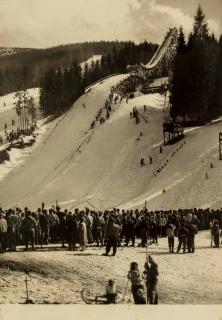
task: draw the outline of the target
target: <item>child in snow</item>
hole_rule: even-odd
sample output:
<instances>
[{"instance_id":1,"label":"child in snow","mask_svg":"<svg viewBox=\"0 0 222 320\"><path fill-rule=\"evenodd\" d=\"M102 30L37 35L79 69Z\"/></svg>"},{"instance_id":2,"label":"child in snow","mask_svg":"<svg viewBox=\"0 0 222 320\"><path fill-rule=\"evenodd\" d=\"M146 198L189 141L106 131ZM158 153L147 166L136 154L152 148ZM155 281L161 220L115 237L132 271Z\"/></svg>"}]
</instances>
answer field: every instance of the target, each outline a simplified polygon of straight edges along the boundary
<instances>
[{"instance_id":1,"label":"child in snow","mask_svg":"<svg viewBox=\"0 0 222 320\"><path fill-rule=\"evenodd\" d=\"M106 287L106 294L107 302L108 304L115 303L116 298L117 294L116 291L115 282L114 280L110 279L107 284Z\"/></svg>"},{"instance_id":2,"label":"child in snow","mask_svg":"<svg viewBox=\"0 0 222 320\"><path fill-rule=\"evenodd\" d=\"M138 264L136 262L132 262L130 266L130 269L128 273L127 277L131 282L132 286L131 288L135 304L138 304L140 299L139 300L138 293L138 289L144 289L142 281L142 277L140 273L138 268Z\"/></svg>"},{"instance_id":3,"label":"child in snow","mask_svg":"<svg viewBox=\"0 0 222 320\"><path fill-rule=\"evenodd\" d=\"M142 289L138 289L137 292L137 304L146 304L146 299L144 295L144 290Z\"/></svg>"}]
</instances>

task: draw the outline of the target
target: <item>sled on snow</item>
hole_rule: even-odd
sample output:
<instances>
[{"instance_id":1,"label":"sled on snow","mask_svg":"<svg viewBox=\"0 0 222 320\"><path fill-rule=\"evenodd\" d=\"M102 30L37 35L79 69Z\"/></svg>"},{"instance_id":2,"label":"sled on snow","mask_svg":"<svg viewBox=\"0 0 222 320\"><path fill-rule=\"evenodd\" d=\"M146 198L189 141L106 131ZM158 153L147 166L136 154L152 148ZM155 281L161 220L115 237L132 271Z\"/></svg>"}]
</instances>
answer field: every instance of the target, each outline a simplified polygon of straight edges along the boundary
<instances>
[{"instance_id":1,"label":"sled on snow","mask_svg":"<svg viewBox=\"0 0 222 320\"><path fill-rule=\"evenodd\" d=\"M95 298L92 297L90 290L83 288L81 291L81 297L83 301L87 304L109 304L111 303L107 301L107 298L105 294L100 296L95 296ZM114 303L117 303L118 294L117 296Z\"/></svg>"}]
</instances>

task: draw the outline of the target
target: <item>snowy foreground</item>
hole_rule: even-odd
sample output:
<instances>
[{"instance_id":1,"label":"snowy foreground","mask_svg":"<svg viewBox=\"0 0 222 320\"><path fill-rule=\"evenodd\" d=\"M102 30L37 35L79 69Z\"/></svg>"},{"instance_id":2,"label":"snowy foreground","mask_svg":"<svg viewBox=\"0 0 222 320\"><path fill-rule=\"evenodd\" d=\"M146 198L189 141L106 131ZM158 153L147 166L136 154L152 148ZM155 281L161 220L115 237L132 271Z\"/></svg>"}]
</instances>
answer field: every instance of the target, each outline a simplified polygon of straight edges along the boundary
<instances>
[{"instance_id":1,"label":"snowy foreground","mask_svg":"<svg viewBox=\"0 0 222 320\"><path fill-rule=\"evenodd\" d=\"M6 253L1 257L0 280L1 292L0 299L0 303L22 303L26 300L25 285L25 270L29 271L31 281L29 282L30 298L36 303L64 303L75 304L83 303L80 293L82 288L86 288L91 290L92 296L103 293L105 284L108 279L112 278L116 280L117 289L120 293L120 303L134 303L130 300L130 287L128 289L125 302L121 302L124 293L127 281L126 277L130 262L137 261L142 272L146 256L146 249L139 247L118 248L116 257L107 257L101 256L105 249L92 247L83 252L77 251L73 252L65 251L58 246L56 250L49 246L49 248L39 249L35 252L28 252ZM222 248L211 248L209 232L202 232L197 235L196 242L197 251L193 254L168 254L167 239L165 238L160 239L158 246L154 245L149 247L149 252L159 265L159 304L222 304L222 285L221 270Z\"/></svg>"}]
</instances>

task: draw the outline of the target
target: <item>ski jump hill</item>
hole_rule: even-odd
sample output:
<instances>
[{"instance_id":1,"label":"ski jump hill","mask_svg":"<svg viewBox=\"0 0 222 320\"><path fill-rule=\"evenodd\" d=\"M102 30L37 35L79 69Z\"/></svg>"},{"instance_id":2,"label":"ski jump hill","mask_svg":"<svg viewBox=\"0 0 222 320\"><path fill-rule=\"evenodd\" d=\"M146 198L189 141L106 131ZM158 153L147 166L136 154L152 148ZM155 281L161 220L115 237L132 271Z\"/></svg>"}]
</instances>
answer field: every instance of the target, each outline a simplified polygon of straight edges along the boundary
<instances>
[{"instance_id":1,"label":"ski jump hill","mask_svg":"<svg viewBox=\"0 0 222 320\"><path fill-rule=\"evenodd\" d=\"M222 171L222 162L218 160L218 134L222 129L221 119L217 119L213 123L200 127L185 129L185 138L175 144L164 147L161 154L158 149L163 144L162 125L164 117L164 96L157 93L140 96L130 99L128 104L123 98L122 103L113 104L110 119L100 125L98 121L94 128L90 130L90 125L99 109L103 107L112 87L116 85L130 74L112 76L102 80L91 87L75 102L70 110L61 117L44 125L41 129L41 133L35 146L22 152L16 164L11 161L7 162L7 168L0 166L0 205L4 207L19 206L29 206L35 210L43 201L47 207L57 202L62 207L71 208L109 209L114 207L129 208L142 208L146 204L148 209L171 209L201 207L221 207ZM176 28L171 28L167 35L148 64L136 66L138 72L144 75L161 68L161 62L163 57L170 60L175 51ZM130 119L130 113L135 105L142 116L140 123L136 124L134 119ZM12 110L1 110L0 117L0 124L4 124ZM145 158L145 166L140 167L140 158ZM12 148L11 160L16 157ZM153 158L153 163L149 164L149 156ZM144 113L143 106L147 105L147 109Z\"/></svg>"},{"instance_id":2,"label":"ski jump hill","mask_svg":"<svg viewBox=\"0 0 222 320\"><path fill-rule=\"evenodd\" d=\"M57 201L63 207L71 208L82 207L101 209L116 207L129 208L143 207L146 199L148 209L162 209L194 207L216 207L221 206L220 192L222 185L220 177L222 164L218 159L218 134L222 126L220 120L205 126L185 130L185 139L174 144L163 148L163 153L159 153L159 146L163 141L162 132L163 108L164 97L157 93L140 96L130 100L128 104L124 101L120 104L114 104L110 119L100 125L98 121L94 129L89 129L97 111L103 107L111 88L128 75L118 75L109 78L93 86L90 91L79 98L68 112L61 117L45 125L45 131L38 144L30 153L23 162L8 173L0 182L0 202L2 207L19 206L29 206L34 209L44 202L48 207ZM140 112L147 119L147 123L141 118L140 124L135 124L135 119L130 119L129 115L135 105ZM145 160L146 166L140 168L140 160L142 156ZM153 159L153 163L149 165L149 154ZM144 103L148 106L145 114L143 110ZM211 161L215 167L210 169Z\"/></svg>"}]
</instances>

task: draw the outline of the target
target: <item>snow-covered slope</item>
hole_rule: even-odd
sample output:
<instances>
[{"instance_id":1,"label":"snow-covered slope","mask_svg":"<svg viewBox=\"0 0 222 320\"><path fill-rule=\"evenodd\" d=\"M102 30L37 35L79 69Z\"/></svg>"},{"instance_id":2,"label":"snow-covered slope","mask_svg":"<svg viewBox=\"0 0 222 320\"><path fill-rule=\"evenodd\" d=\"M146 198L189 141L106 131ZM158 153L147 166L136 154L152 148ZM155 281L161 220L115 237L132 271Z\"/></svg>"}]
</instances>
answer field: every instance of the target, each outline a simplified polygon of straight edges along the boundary
<instances>
[{"instance_id":1,"label":"snow-covered slope","mask_svg":"<svg viewBox=\"0 0 222 320\"><path fill-rule=\"evenodd\" d=\"M111 87L125 76L119 75L105 80L92 87L91 91L80 97L69 112L59 119L47 126L45 136L26 161L9 173L0 183L1 194L0 201L2 206L19 205L39 206L43 201L49 206L57 200L62 206L71 207L95 207L101 209L110 208L115 206L126 207L142 207L147 199L147 205L150 209L161 208L195 207L204 206L221 206L220 196L222 187L220 176L222 172L221 163L217 158L218 142L218 133L222 126L220 122L187 131L184 145L182 140L175 145L165 147L163 153L159 154L159 146L162 141L163 97L158 94L144 95L131 100L127 103L113 105L114 110L110 119L101 125L97 125L92 131L88 129L98 109L103 106ZM129 114L134 106L138 107L142 115L148 120L147 124L143 119L137 126ZM141 168L140 163L141 156L145 158L146 165ZM147 112L143 111L143 104L148 105ZM149 165L149 154L153 159L153 164ZM214 168L210 170L210 162L214 163ZM156 172L162 166L161 173Z\"/></svg>"},{"instance_id":2,"label":"snow-covered slope","mask_svg":"<svg viewBox=\"0 0 222 320\"><path fill-rule=\"evenodd\" d=\"M84 68L86 63L87 63L89 67L93 61L95 64L96 62L101 60L102 55L94 55L86 61L81 63L80 65L83 70Z\"/></svg>"},{"instance_id":3,"label":"snow-covered slope","mask_svg":"<svg viewBox=\"0 0 222 320\"><path fill-rule=\"evenodd\" d=\"M7 127L9 131L12 129L11 122L12 124L12 119L16 122L16 127L19 122L19 119L16 113L14 102L15 101L14 97L15 93L11 93L0 97L0 135L4 133L5 123L7 124ZM38 117L39 115L39 88L33 88L27 90L29 95L33 97L37 111Z\"/></svg>"}]
</instances>

